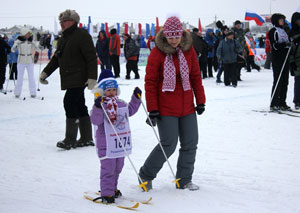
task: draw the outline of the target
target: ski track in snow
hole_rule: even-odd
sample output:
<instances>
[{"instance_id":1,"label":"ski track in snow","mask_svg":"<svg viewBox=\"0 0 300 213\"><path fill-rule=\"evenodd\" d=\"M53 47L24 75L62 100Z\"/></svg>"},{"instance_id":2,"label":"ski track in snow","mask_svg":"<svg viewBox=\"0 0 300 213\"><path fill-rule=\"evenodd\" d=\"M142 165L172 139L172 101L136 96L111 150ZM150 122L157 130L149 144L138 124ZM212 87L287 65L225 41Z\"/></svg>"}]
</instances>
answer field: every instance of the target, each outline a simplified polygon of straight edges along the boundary
<instances>
[{"instance_id":1,"label":"ski track in snow","mask_svg":"<svg viewBox=\"0 0 300 213\"><path fill-rule=\"evenodd\" d=\"M242 79L237 88L216 85L215 78L203 80L207 99L206 110L203 115L198 116L199 141L193 181L201 186L199 191L177 190L172 182L173 178L166 163L153 183L154 190L144 194L138 187L137 177L127 159L119 180L119 188L125 196L139 199L153 197L151 205L140 205L138 212L171 212L239 213L247 212L266 213L300 213L300 150L298 134L300 130L299 119L285 115L256 113L251 110L268 109L272 82L272 72L268 70L248 73L242 70ZM0 149L0 212L38 213L117 212L124 212L124 210L87 201L82 197L85 191L99 191L99 163L94 146L63 151L56 147L56 142L64 138L65 118L63 106L64 92L60 91L59 71L48 78L49 86L40 85L41 90L38 94L45 97L43 101L30 99L26 74L24 77L23 94L27 99L23 101L13 98L13 93L0 94L0 132L1 136ZM131 158L138 171L157 142L151 128L145 124L146 117L142 105L137 114L132 117L130 123L133 140L133 151ZM139 86L144 91L144 67L140 67L141 80L125 80L125 64L121 68L121 79L117 79L121 86L121 98L128 102L135 86ZM287 102L292 106L294 80L291 76ZM90 110L93 103L93 95L86 89L86 103ZM176 151L170 158L170 163L175 171L179 146ZM39 65L35 65L35 74L37 79ZM14 89L11 81L8 89Z\"/></svg>"}]
</instances>

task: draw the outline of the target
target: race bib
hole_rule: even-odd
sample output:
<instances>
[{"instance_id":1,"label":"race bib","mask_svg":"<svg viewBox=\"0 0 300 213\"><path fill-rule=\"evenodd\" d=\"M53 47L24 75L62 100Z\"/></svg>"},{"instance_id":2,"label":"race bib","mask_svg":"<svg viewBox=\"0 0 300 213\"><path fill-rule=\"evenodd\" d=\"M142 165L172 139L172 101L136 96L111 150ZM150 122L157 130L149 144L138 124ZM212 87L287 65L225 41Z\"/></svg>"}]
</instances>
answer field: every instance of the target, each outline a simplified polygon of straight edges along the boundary
<instances>
[{"instance_id":1,"label":"race bib","mask_svg":"<svg viewBox=\"0 0 300 213\"><path fill-rule=\"evenodd\" d=\"M118 116L116 121L114 127L118 134L118 136L116 135L114 130L109 122L105 117L104 122L104 124L106 136L106 157L109 158L117 158L124 157L126 156L125 152L120 143L122 143L124 146L128 154L131 154L132 148L131 133L129 125L129 112L127 107L121 107L123 108L118 108ZM120 140L120 142L118 138L118 137L119 136Z\"/></svg>"}]
</instances>

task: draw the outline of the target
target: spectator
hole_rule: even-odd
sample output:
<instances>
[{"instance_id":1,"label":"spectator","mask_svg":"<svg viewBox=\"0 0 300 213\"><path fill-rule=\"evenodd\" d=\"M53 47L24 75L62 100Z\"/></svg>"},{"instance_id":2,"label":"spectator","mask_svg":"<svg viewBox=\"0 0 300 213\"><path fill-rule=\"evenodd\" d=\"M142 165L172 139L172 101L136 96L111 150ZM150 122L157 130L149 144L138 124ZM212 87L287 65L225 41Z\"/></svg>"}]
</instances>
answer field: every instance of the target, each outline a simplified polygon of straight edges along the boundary
<instances>
[{"instance_id":1,"label":"spectator","mask_svg":"<svg viewBox=\"0 0 300 213\"><path fill-rule=\"evenodd\" d=\"M269 32L267 32L266 35L265 44L266 60L264 66L265 69L270 69L271 65L271 50L269 36Z\"/></svg>"},{"instance_id":2,"label":"spectator","mask_svg":"<svg viewBox=\"0 0 300 213\"><path fill-rule=\"evenodd\" d=\"M96 44L96 48L97 54L101 64L101 70L106 69L111 70L110 58L109 53L109 37L108 39L104 30L101 30L98 35L98 39Z\"/></svg>"},{"instance_id":3,"label":"spectator","mask_svg":"<svg viewBox=\"0 0 300 213\"><path fill-rule=\"evenodd\" d=\"M110 61L114 71L115 78L119 78L120 76L120 63L119 59L120 55L120 37L117 33L117 31L115 28L110 30L111 37L110 38L109 47Z\"/></svg>"},{"instance_id":4,"label":"spectator","mask_svg":"<svg viewBox=\"0 0 300 213\"><path fill-rule=\"evenodd\" d=\"M140 77L138 72L137 59L138 61L139 49L137 45L136 46L136 42L134 39L133 40L129 34L124 34L123 38L125 43L124 48L124 54L127 61L126 66L126 79L130 79L130 75L131 71L133 71L135 75L135 79L139 79Z\"/></svg>"},{"instance_id":5,"label":"spectator","mask_svg":"<svg viewBox=\"0 0 300 213\"><path fill-rule=\"evenodd\" d=\"M3 89L3 85L5 81L6 68L7 64L7 56L10 52L11 48L7 43L1 35L0 38L0 91L4 90Z\"/></svg>"},{"instance_id":6,"label":"spectator","mask_svg":"<svg viewBox=\"0 0 300 213\"><path fill-rule=\"evenodd\" d=\"M299 49L300 43L300 14L299 12L295 12L292 16L291 25L292 23L292 28L290 34L290 36L293 42L290 57L290 66L293 73L295 77L294 84L294 97L293 101L295 105L295 109L298 110L300 109L300 47Z\"/></svg>"},{"instance_id":7,"label":"spectator","mask_svg":"<svg viewBox=\"0 0 300 213\"><path fill-rule=\"evenodd\" d=\"M234 38L234 31L230 31L226 33L226 38L220 42L219 46L217 50L217 55L219 60L224 66L224 82L225 86L229 86L232 85L233 87L237 87L237 58L238 54L242 54L242 49L239 44Z\"/></svg>"},{"instance_id":8,"label":"spectator","mask_svg":"<svg viewBox=\"0 0 300 213\"><path fill-rule=\"evenodd\" d=\"M62 37L59 39L55 53L43 71L40 76L40 81L43 85L48 83L47 79L59 66L60 70L61 84L61 89L66 91L64 98L64 107L66 115L66 127L65 138L57 143L57 147L68 150L73 147L73 148L85 146L94 146L92 134L92 128L89 115L88 110L85 104L85 94L84 92L86 85L90 91L93 89L97 82L97 60L96 51L91 37L86 30L78 28L78 25L80 18L75 10L67 10L59 14L59 19L62 30ZM78 124L81 137L77 142Z\"/></svg>"},{"instance_id":9,"label":"spectator","mask_svg":"<svg viewBox=\"0 0 300 213\"><path fill-rule=\"evenodd\" d=\"M206 34L205 40L208 45L208 50L207 63L208 73L208 77L213 77L212 67L213 65L214 49L214 45L217 39L216 38L213 32L213 29L207 29Z\"/></svg>"}]
</instances>

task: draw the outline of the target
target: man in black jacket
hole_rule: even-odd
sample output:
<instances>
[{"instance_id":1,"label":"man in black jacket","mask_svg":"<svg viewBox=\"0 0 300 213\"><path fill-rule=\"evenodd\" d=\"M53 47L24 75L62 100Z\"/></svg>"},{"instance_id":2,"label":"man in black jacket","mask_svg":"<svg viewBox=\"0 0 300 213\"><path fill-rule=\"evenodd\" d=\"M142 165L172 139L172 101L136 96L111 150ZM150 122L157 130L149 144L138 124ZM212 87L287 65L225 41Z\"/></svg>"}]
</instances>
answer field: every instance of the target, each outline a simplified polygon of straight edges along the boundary
<instances>
[{"instance_id":1,"label":"man in black jacket","mask_svg":"<svg viewBox=\"0 0 300 213\"><path fill-rule=\"evenodd\" d=\"M48 64L44 69L40 76L40 82L45 84L49 83L45 79L53 73L58 67L60 68L61 84L61 89L66 91L64 99L64 107L66 114L66 132L65 139L57 143L57 147L65 149L69 149L73 147L94 145L93 140L91 123L87 108L85 104L84 90L86 86L91 90L96 85L97 73L97 60L96 51L91 36L84 30L77 27L80 18L75 10L66 10L59 15L59 19L62 30L62 36L58 42L56 51ZM81 138L77 141L76 141L78 129L78 122Z\"/></svg>"},{"instance_id":2,"label":"man in black jacket","mask_svg":"<svg viewBox=\"0 0 300 213\"><path fill-rule=\"evenodd\" d=\"M9 54L11 48L10 47L2 37L1 35L0 38L0 90L3 90L3 85L5 81L5 77L7 62L7 54Z\"/></svg>"}]
</instances>

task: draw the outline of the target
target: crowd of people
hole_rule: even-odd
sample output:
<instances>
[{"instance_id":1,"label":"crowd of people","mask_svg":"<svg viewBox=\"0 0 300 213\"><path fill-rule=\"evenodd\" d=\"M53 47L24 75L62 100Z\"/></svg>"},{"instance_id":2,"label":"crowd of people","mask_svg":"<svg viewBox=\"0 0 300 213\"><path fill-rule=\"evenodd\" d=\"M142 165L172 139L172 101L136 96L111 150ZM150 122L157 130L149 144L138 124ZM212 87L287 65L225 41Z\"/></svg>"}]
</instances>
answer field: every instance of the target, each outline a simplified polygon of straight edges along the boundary
<instances>
[{"instance_id":1,"label":"crowd of people","mask_svg":"<svg viewBox=\"0 0 300 213\"><path fill-rule=\"evenodd\" d=\"M176 188L181 189L198 190L199 186L192 182L198 139L197 114L201 115L205 110L206 99L202 79L213 77L213 70L217 72L216 83L222 83L221 76L224 71L224 84L235 88L241 80L241 70L244 66L250 73L252 68L260 71L261 67L255 64L255 41L250 31L242 28L242 24L238 19L231 30L220 22L216 22L219 30L207 29L204 37L196 27L191 32L184 30L179 18L172 16L167 19L162 28L156 35L148 39L147 46L150 50L146 68L145 83L145 95L148 118L146 123L153 127L157 125L160 140L158 145L151 152L140 169L138 175L140 183L144 186L145 191L151 190L153 181L166 161L175 151L179 139L180 145L176 176ZM95 145L92 133L92 123L97 126L96 135L96 141L97 153L100 160L100 184L101 194L99 198L105 203L112 203L122 194L118 188L118 179L123 167L126 154L121 148L118 134L122 134L122 138L126 138L125 145L131 146L131 138L128 118L137 112L141 103L142 90L135 87L129 104L119 99L120 89L117 80L121 73L120 67L121 39L116 29L111 29L109 33L100 30L95 46L91 37L86 30L78 27L80 16L75 10L66 10L59 14L59 19L62 31L54 54L49 53L50 60L39 76L39 83L47 85L50 75L59 68L60 72L61 89L65 91L63 103L66 119L65 138L57 143L57 147L68 150L72 148ZM292 17L292 28L288 29L285 24L285 16L281 14L273 14L271 19L274 27L260 40L259 45L266 48L267 58L264 68L269 69L272 63L273 77L273 83L270 106L271 110L289 110L286 100L289 73L295 76L294 95L295 109L300 109L300 13L296 12ZM14 92L15 97L20 97L22 88L24 72L27 68L31 98L36 96L36 87L34 77L34 51L38 51L43 45L51 51L50 37L46 36L43 43L39 45L33 39L31 31L26 28L22 28L21 32L6 42L2 37L0 41L0 89L3 90L7 62L11 70L9 78L17 80ZM125 79L131 79L131 70L134 74L134 79L140 79L138 68L139 54L141 46L141 37L125 33L123 37L126 62L126 72ZM94 92L95 96L93 108L90 116L85 101L85 92L86 87ZM120 122L121 118L126 130L117 128ZM98 76L98 58L101 64L101 70ZM79 130L80 138L76 139ZM113 142L118 145L112 147Z\"/></svg>"}]
</instances>

